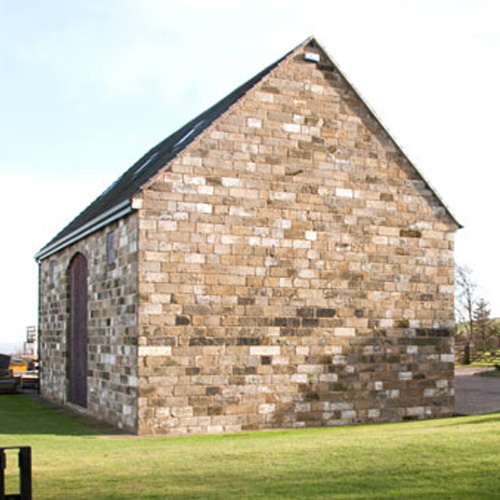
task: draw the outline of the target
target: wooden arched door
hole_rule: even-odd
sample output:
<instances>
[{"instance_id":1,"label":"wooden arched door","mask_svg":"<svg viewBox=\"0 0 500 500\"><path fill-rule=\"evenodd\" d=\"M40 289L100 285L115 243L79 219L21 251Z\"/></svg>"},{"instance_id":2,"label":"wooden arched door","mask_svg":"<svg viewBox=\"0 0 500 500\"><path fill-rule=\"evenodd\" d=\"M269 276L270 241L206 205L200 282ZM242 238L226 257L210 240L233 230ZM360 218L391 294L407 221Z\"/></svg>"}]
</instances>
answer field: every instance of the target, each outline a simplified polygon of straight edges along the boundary
<instances>
[{"instance_id":1,"label":"wooden arched door","mask_svg":"<svg viewBox=\"0 0 500 500\"><path fill-rule=\"evenodd\" d=\"M88 275L87 260L81 253L75 255L70 264L69 271L69 288L70 310L68 358L68 377L69 381L68 390L68 401L85 408L87 407L87 369L88 337L87 329L88 323L87 292L87 277Z\"/></svg>"}]
</instances>

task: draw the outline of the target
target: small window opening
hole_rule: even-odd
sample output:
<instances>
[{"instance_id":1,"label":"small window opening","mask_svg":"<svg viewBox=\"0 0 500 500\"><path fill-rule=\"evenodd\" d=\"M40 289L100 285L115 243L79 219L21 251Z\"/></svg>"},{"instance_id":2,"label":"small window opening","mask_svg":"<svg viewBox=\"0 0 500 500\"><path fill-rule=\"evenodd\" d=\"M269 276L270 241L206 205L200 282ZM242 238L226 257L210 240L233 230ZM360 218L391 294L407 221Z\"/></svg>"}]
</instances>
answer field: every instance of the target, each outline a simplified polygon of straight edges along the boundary
<instances>
[{"instance_id":1,"label":"small window opening","mask_svg":"<svg viewBox=\"0 0 500 500\"><path fill-rule=\"evenodd\" d=\"M55 281L55 262L56 261L52 260L49 265L49 283L50 285L54 285Z\"/></svg>"},{"instance_id":2,"label":"small window opening","mask_svg":"<svg viewBox=\"0 0 500 500\"><path fill-rule=\"evenodd\" d=\"M115 260L115 246L114 231L113 231L107 234L107 263L110 264L114 264Z\"/></svg>"}]
</instances>

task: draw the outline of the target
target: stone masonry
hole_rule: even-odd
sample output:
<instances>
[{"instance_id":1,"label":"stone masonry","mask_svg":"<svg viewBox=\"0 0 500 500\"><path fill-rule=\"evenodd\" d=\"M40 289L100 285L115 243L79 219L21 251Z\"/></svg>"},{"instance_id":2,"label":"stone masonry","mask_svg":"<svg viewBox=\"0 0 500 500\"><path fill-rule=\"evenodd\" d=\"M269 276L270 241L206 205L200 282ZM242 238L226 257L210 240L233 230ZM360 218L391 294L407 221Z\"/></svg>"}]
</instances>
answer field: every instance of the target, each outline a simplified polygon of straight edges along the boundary
<instances>
[{"instance_id":1,"label":"stone masonry","mask_svg":"<svg viewBox=\"0 0 500 500\"><path fill-rule=\"evenodd\" d=\"M41 262L41 346L43 366L42 392L48 397L64 402L66 292L65 271L74 252L83 252L89 260L89 348L90 414L140 434L208 433L256 429L353 424L450 416L453 412L453 236L458 224L319 46L312 40L296 49L147 183L133 198L134 214L115 223L120 256L114 269L105 268L105 228L56 254L57 284L48 286L49 260ZM319 54L320 63L304 59L304 52Z\"/></svg>"},{"instance_id":2,"label":"stone masonry","mask_svg":"<svg viewBox=\"0 0 500 500\"><path fill-rule=\"evenodd\" d=\"M87 258L89 269L88 292L88 381L89 393L87 410L89 414L123 428L135 431L137 419L137 257L137 216L132 215L63 250L52 258L42 261L40 265L40 294L39 314L41 377L41 392L44 397L67 405L67 333L69 318L69 298L67 270L71 260L79 252ZM108 265L106 255L106 235L111 231L115 231L115 263Z\"/></svg>"}]
</instances>

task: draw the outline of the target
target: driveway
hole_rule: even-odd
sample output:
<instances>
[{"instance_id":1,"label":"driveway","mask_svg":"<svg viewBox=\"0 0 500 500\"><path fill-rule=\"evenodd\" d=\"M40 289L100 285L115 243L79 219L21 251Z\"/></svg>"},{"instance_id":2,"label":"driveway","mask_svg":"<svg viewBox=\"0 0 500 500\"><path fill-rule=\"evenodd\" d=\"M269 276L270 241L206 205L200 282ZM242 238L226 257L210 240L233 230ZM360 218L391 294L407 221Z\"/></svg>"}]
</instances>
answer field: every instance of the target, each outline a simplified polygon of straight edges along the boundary
<instances>
[{"instance_id":1,"label":"driveway","mask_svg":"<svg viewBox=\"0 0 500 500\"><path fill-rule=\"evenodd\" d=\"M461 415L473 415L482 414L500 411L500 378L477 376L477 372L492 370L481 368L466 368L455 371L455 413Z\"/></svg>"}]
</instances>

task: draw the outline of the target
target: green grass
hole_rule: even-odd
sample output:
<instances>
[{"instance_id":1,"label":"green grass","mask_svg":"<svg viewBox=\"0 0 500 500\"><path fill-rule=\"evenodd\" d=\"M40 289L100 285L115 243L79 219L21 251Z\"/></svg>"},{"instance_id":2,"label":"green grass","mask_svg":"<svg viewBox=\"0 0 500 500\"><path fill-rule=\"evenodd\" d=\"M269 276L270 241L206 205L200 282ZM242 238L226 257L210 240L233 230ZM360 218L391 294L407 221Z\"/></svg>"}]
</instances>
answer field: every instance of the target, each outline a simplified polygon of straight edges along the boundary
<instances>
[{"instance_id":1,"label":"green grass","mask_svg":"<svg viewBox=\"0 0 500 500\"><path fill-rule=\"evenodd\" d=\"M138 438L121 435L103 435L98 429L38 403L24 396L2 396L0 400L0 446L30 445L33 449L34 499L39 500L169 499L176 500L250 499L311 500L403 499L407 500L458 499L497 499L500 489L500 414L399 424L247 433L213 436L193 436L174 438Z\"/></svg>"}]
</instances>

